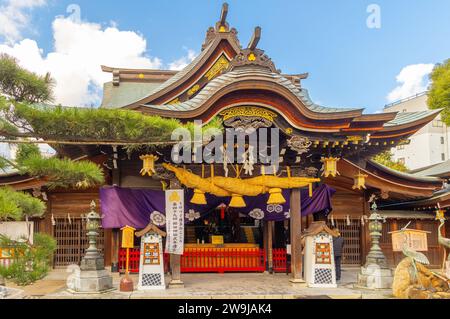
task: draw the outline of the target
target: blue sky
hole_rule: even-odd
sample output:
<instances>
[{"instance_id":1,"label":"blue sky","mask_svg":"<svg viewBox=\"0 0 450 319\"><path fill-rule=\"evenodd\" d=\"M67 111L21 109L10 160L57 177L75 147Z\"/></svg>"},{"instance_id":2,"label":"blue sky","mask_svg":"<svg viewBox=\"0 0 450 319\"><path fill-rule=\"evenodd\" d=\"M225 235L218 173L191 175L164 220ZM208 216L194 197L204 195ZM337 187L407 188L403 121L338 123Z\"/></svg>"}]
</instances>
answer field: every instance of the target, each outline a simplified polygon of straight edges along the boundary
<instances>
[{"instance_id":1,"label":"blue sky","mask_svg":"<svg viewBox=\"0 0 450 319\"><path fill-rule=\"evenodd\" d=\"M228 23L237 29L240 42L246 46L254 27L258 25L262 27L262 38L259 44L283 72L290 73L309 72L310 76L303 83L315 101L327 106L366 107L366 112L377 112L388 100L387 95L399 86L396 96L400 97L423 88L424 83L420 81L432 64L440 62L450 57L450 0L404 0L368 1L362 0L344 1L322 0L317 1L283 0L229 0ZM27 15L27 20L18 27L20 35L7 38L0 27L0 50L15 54L23 60L29 59L23 50L19 50L17 45L26 39L36 42L43 64L36 72L56 68L56 59L49 57L54 51L64 54L65 50L76 50L67 42L84 44L83 52L102 52L95 48L95 41L85 43L79 39L70 40L71 33L58 31L64 29L77 30L61 23L55 26L55 16L68 19L67 6L73 3L78 5L81 10L81 23L99 23L99 33L111 25L120 32L131 31L146 40L144 52L137 50L133 67L142 62L143 66L168 67L175 61L180 60L178 65L183 65L191 59L194 52L198 54L207 28L217 21L223 1L210 0L132 1L81 1L34 0L37 6L15 8ZM89 71L89 97L83 100L98 104L100 94L100 76ZM381 29L369 29L365 23L369 15L366 10L369 4L376 4L380 7ZM64 98L64 102L82 103L73 96L87 93L81 89ZM404 84L396 82L396 77L406 66L412 66L403 73ZM11 7L13 0L0 0L0 6ZM119 63L128 55L124 54L116 59L108 58ZM116 33L118 39L126 39L126 33ZM70 76L65 74L60 76L60 83ZM67 82L60 91L70 89ZM101 63L101 56L91 61ZM65 39L54 40L55 34ZM102 53L105 57L115 49ZM88 55L82 60L88 63L90 59ZM62 65L72 65L69 59ZM79 61L77 68L85 68ZM80 82L85 78L79 73ZM74 75L71 83L79 77ZM55 72L62 68L59 64Z\"/></svg>"}]
</instances>

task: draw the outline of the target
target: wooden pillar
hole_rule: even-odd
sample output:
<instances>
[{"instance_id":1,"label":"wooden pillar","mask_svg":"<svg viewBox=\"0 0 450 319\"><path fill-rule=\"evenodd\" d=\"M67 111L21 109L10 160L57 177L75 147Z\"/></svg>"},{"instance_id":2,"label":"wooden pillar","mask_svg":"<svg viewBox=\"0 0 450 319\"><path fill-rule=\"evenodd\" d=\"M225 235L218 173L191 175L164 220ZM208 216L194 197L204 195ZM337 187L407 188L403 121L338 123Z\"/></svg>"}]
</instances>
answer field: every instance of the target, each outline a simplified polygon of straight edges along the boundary
<instances>
[{"instance_id":1,"label":"wooden pillar","mask_svg":"<svg viewBox=\"0 0 450 319\"><path fill-rule=\"evenodd\" d=\"M293 189L291 192L290 204L291 206L290 231L291 241L291 271L292 277L291 282L295 284L298 283L302 284L306 282L303 280L302 271L302 254L301 231L301 194L300 189Z\"/></svg>"},{"instance_id":2,"label":"wooden pillar","mask_svg":"<svg viewBox=\"0 0 450 319\"><path fill-rule=\"evenodd\" d=\"M170 255L171 275L171 280L169 284L169 288L182 288L184 287L184 283L181 279L181 255L171 254Z\"/></svg>"},{"instance_id":3,"label":"wooden pillar","mask_svg":"<svg viewBox=\"0 0 450 319\"><path fill-rule=\"evenodd\" d=\"M274 225L274 221L269 221L268 220L267 225L267 251L268 269L271 274L273 273L273 237Z\"/></svg>"},{"instance_id":4,"label":"wooden pillar","mask_svg":"<svg viewBox=\"0 0 450 319\"><path fill-rule=\"evenodd\" d=\"M171 280L169 283L169 288L183 288L184 284L182 280L181 279L181 255L171 254L170 255L170 262L171 276ZM170 181L170 185L169 188L172 189L180 189L181 187L179 180L175 179Z\"/></svg>"},{"instance_id":5,"label":"wooden pillar","mask_svg":"<svg viewBox=\"0 0 450 319\"><path fill-rule=\"evenodd\" d=\"M116 228L112 229L111 238L111 272L119 272L119 265L118 261L119 257L119 240L120 230Z\"/></svg>"},{"instance_id":6,"label":"wooden pillar","mask_svg":"<svg viewBox=\"0 0 450 319\"><path fill-rule=\"evenodd\" d=\"M263 228L263 248L266 255L265 258L266 263L265 267L267 272L269 269L269 263L268 258L269 258L268 239L268 228L269 230L268 223L269 223L268 221L264 221Z\"/></svg>"}]
</instances>

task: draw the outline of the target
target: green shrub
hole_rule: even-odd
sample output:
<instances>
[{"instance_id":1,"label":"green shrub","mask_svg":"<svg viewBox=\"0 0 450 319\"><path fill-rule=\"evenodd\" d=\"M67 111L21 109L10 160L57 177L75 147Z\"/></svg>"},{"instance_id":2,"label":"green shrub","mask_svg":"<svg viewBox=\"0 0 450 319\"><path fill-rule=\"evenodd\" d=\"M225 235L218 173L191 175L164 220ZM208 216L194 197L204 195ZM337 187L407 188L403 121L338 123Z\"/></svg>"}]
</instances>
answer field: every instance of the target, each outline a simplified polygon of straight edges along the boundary
<instances>
[{"instance_id":1,"label":"green shrub","mask_svg":"<svg viewBox=\"0 0 450 319\"><path fill-rule=\"evenodd\" d=\"M0 275L14 282L19 285L28 285L46 276L50 268L52 258L53 254L57 247L56 240L51 236L44 234L36 233L34 236L34 244L32 245L26 242L12 240L0 234L0 246L4 248L10 248L13 256L11 264L7 267L0 266Z\"/></svg>"}]
</instances>

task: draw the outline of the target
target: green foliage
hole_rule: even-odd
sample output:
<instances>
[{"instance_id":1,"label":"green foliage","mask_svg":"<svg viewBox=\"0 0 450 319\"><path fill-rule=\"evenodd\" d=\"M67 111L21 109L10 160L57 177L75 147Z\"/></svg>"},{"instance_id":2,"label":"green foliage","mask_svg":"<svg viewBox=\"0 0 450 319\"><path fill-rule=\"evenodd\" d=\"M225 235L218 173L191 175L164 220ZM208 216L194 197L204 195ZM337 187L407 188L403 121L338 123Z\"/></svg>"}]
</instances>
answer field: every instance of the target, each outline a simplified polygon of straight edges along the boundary
<instances>
[{"instance_id":1,"label":"green foliage","mask_svg":"<svg viewBox=\"0 0 450 319\"><path fill-rule=\"evenodd\" d=\"M430 76L431 82L430 89L428 95L428 104L431 109L435 109L442 108L444 109L441 114L443 121L448 125L450 125L450 59L447 59L444 63L436 65L433 70Z\"/></svg>"},{"instance_id":2,"label":"green foliage","mask_svg":"<svg viewBox=\"0 0 450 319\"><path fill-rule=\"evenodd\" d=\"M397 161L394 161L392 158L393 154L388 151L376 155L373 159L374 161L387 167L401 172L407 172L408 168L403 164Z\"/></svg>"},{"instance_id":3,"label":"green foliage","mask_svg":"<svg viewBox=\"0 0 450 319\"><path fill-rule=\"evenodd\" d=\"M102 170L97 164L89 161L73 161L66 158L60 159L55 157L49 158L44 158L39 154L31 154L31 155L22 160L20 170L21 173L26 173L32 176L45 178L47 182L47 186L51 189L57 187L87 188L104 183L104 178Z\"/></svg>"},{"instance_id":4,"label":"green foliage","mask_svg":"<svg viewBox=\"0 0 450 319\"><path fill-rule=\"evenodd\" d=\"M150 116L131 110L122 110L83 108L41 105L30 105L23 103L16 103L14 108L10 110L9 118L16 118L26 122L32 131L32 137L37 137L49 140L76 141L143 142L143 144L157 142L171 141L172 132L178 128L186 128L193 132L193 123L183 124L176 118L164 118L157 116ZM205 129L212 127L221 128L221 120L215 119L203 128Z\"/></svg>"},{"instance_id":5,"label":"green foliage","mask_svg":"<svg viewBox=\"0 0 450 319\"><path fill-rule=\"evenodd\" d=\"M52 256L57 247L56 239L46 234L36 233L34 236L34 243L31 245L24 241L14 241L0 234L0 247L12 249L13 262L7 267L0 266L0 275L14 282L19 285L28 285L46 276L50 268Z\"/></svg>"},{"instance_id":6,"label":"green foliage","mask_svg":"<svg viewBox=\"0 0 450 319\"><path fill-rule=\"evenodd\" d=\"M16 161L19 165L22 164L22 166L24 161L32 156L38 156L40 157L41 155L39 147L35 144L20 144L17 149L16 156Z\"/></svg>"},{"instance_id":7,"label":"green foliage","mask_svg":"<svg viewBox=\"0 0 450 319\"><path fill-rule=\"evenodd\" d=\"M45 203L29 194L22 192L16 191L11 188L7 187L0 187L0 220L23 220L25 216L34 217L41 217L45 213L46 209Z\"/></svg>"},{"instance_id":8,"label":"green foliage","mask_svg":"<svg viewBox=\"0 0 450 319\"><path fill-rule=\"evenodd\" d=\"M23 68L18 65L18 61L14 58L6 54L0 54L0 92L9 96L20 102L27 102L34 103L47 101L51 101L53 92L54 82L48 73L44 76L40 76Z\"/></svg>"}]
</instances>

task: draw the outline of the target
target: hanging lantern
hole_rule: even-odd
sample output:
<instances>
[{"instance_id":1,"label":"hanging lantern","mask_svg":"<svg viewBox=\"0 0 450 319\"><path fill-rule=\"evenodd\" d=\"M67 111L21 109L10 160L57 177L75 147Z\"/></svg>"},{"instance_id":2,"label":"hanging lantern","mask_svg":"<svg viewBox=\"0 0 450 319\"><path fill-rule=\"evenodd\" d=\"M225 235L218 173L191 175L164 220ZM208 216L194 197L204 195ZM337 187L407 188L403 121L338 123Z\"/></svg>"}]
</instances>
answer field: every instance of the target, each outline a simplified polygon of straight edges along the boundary
<instances>
[{"instance_id":1,"label":"hanging lantern","mask_svg":"<svg viewBox=\"0 0 450 319\"><path fill-rule=\"evenodd\" d=\"M198 189L195 189L194 192L194 194L190 202L193 204L201 205L205 205L207 204L205 194L206 193Z\"/></svg>"},{"instance_id":2,"label":"hanging lantern","mask_svg":"<svg viewBox=\"0 0 450 319\"><path fill-rule=\"evenodd\" d=\"M363 174L359 172L358 174L354 176L354 184L352 188L352 189L356 189L361 190L361 188L366 189L365 182L365 178L369 177L368 176L368 175Z\"/></svg>"},{"instance_id":3,"label":"hanging lantern","mask_svg":"<svg viewBox=\"0 0 450 319\"><path fill-rule=\"evenodd\" d=\"M229 207L240 208L246 207L246 204L244 200L242 195L238 194L232 194L232 197L230 202Z\"/></svg>"},{"instance_id":4,"label":"hanging lantern","mask_svg":"<svg viewBox=\"0 0 450 319\"><path fill-rule=\"evenodd\" d=\"M143 167L140 172L142 176L145 176L145 174L148 174L148 176L152 176L156 172L154 167L155 163L159 158L158 156L152 155L144 155L140 156L140 158L143 162Z\"/></svg>"},{"instance_id":5,"label":"hanging lantern","mask_svg":"<svg viewBox=\"0 0 450 319\"><path fill-rule=\"evenodd\" d=\"M332 177L336 177L336 175L340 175L340 174L337 170L337 161L339 161L339 158L331 157L327 157L329 158L322 158L321 161L323 164L323 171L322 176L328 177L331 175Z\"/></svg>"},{"instance_id":6,"label":"hanging lantern","mask_svg":"<svg viewBox=\"0 0 450 319\"><path fill-rule=\"evenodd\" d=\"M436 211L436 220L443 220L445 219L444 214L444 210L439 209L437 210Z\"/></svg>"},{"instance_id":7,"label":"hanging lantern","mask_svg":"<svg viewBox=\"0 0 450 319\"><path fill-rule=\"evenodd\" d=\"M271 188L269 191L269 198L267 202L267 204L282 204L286 203L286 199L283 197L281 188Z\"/></svg>"}]
</instances>

